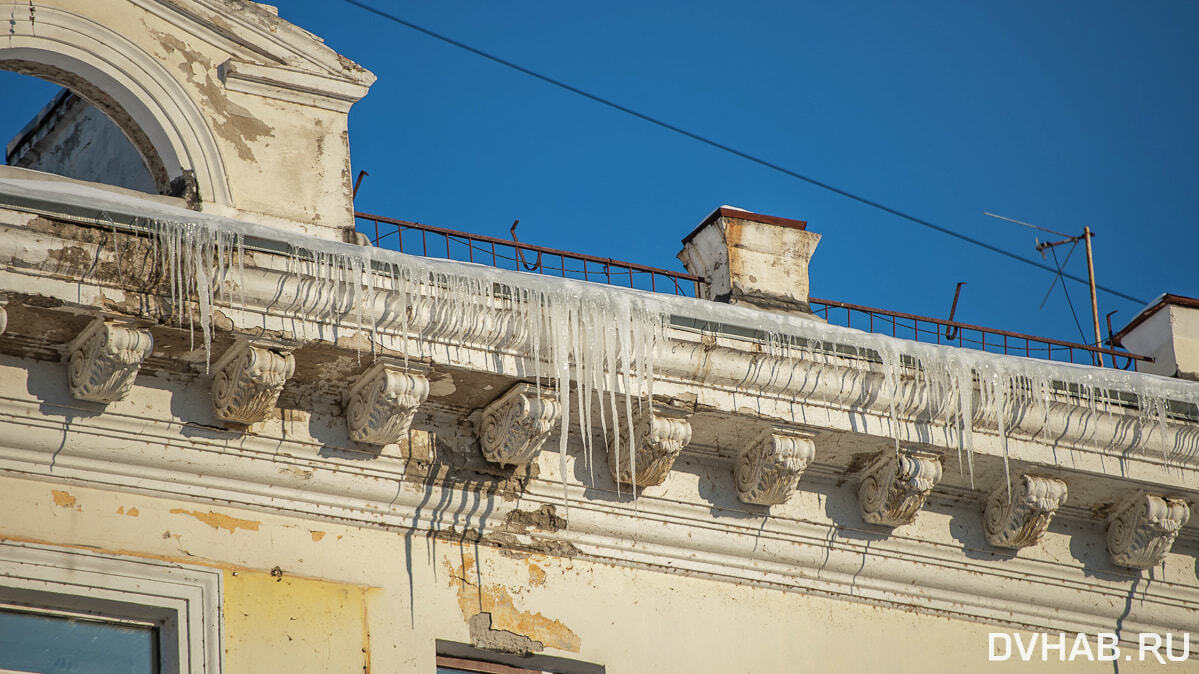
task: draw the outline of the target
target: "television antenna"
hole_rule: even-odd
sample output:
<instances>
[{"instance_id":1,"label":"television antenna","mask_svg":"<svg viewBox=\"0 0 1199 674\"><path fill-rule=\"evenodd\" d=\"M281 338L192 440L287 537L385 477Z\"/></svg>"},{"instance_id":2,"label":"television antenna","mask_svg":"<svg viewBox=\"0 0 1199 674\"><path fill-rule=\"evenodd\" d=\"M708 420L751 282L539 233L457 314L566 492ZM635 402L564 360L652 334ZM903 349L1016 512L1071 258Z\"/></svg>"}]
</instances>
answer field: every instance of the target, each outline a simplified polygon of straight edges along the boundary
<instances>
[{"instance_id":1,"label":"television antenna","mask_svg":"<svg viewBox=\"0 0 1199 674\"><path fill-rule=\"evenodd\" d=\"M1042 242L1037 238L1035 247L1044 260L1046 256L1045 251L1066 244L1076 244L1080 241L1085 243L1093 324L1094 343L1097 347L1102 345L1092 248L1092 240L1094 233L1089 226L1084 227L1082 235L1072 236L1030 223L987 212L982 213L990 217L1025 226L1064 238L1060 240ZM1095 353L1099 367L1103 367L1103 358L1101 353ZM1054 285L1061 276L1059 267L1059 276L1054 281ZM1066 280L1062 279L1063 288ZM1049 290L1052 291L1052 283Z\"/></svg>"}]
</instances>

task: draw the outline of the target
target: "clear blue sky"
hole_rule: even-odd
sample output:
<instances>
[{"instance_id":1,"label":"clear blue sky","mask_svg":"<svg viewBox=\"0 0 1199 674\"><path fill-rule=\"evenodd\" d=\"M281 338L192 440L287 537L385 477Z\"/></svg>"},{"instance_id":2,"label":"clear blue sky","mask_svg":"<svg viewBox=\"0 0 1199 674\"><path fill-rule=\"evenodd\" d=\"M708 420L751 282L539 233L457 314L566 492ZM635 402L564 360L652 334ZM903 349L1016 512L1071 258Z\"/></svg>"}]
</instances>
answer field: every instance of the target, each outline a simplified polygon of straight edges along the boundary
<instances>
[{"instance_id":1,"label":"clear blue sky","mask_svg":"<svg viewBox=\"0 0 1199 674\"><path fill-rule=\"evenodd\" d=\"M667 1L592 3L409 2L366 0L375 6L581 88L826 182L1034 259L1034 231L984 217L987 210L1070 233L1093 227L1098 281L1148 301L1163 291L1199 296L1199 6L1184 2L888 2L826 3ZM812 294L944 318L957 281L968 281L956 316L962 321L1072 340L1080 338L1059 286L1042 311L1037 310L1052 276L651 126L335 0L279 0L281 16L324 37L330 46L375 72L379 81L350 114L353 167L370 171L357 201L361 210L504 237L512 220L519 217L521 240L676 269L679 239L721 203L807 221L823 237L810 269ZM6 74L0 85L22 102L0 115L4 135L15 131L52 92ZM1141 306L1100 293L1101 315L1116 308L1117 329ZM1068 286L1085 329L1090 324L1086 286ZM1085 260L1080 246L1067 270L1085 277Z\"/></svg>"}]
</instances>

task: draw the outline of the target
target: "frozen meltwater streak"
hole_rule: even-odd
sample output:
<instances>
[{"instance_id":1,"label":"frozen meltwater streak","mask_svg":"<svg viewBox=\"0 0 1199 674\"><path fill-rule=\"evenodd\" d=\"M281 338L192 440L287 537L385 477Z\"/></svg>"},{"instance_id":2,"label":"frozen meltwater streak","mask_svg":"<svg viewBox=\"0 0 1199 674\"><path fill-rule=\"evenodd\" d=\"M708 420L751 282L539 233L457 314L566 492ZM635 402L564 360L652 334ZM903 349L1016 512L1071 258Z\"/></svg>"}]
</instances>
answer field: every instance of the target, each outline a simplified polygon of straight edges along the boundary
<instances>
[{"instance_id":1,"label":"frozen meltwater streak","mask_svg":"<svg viewBox=\"0 0 1199 674\"><path fill-rule=\"evenodd\" d=\"M1133 445L1139 448L1157 445L1168 460L1194 449L1167 434L1167 401L1199 404L1199 384L1137 373L1022 358L904 340L748 308L430 258L290 234L256 224L191 211L85 185L0 178L0 199L33 200L97 213L96 222L108 222L108 214L144 224L154 239L174 307L195 301L206 354L210 350L214 300L234 304L230 286L236 286L245 307L244 249L250 241L275 242L271 248L288 251L284 279L271 309L333 326L369 331L371 348L381 345L413 356L428 356L433 345L470 344L486 334L490 347L523 356L533 369L519 374L554 387L564 410L559 439L564 481L567 436L571 410L582 434L587 470L593 472L592 431L596 420L605 436L613 424L614 452L634 452L633 411L652 397L656 354L665 344L665 329L674 316L695 324L724 324L758 330L778 366L767 382L806 397L815 387L805 363L839 361L847 354L871 360L881 372L881 381L856 367L852 384L878 381L870 395L886 398L889 433L900 442L900 409L917 410L956 441L957 451L973 478L975 424L984 419L997 426L1005 444L1009 429L1037 427L1029 415L1041 416L1037 434L1047 432L1051 409L1065 392L1089 410L1079 422L1094 436L1100 411L1118 397L1135 403L1138 413ZM591 418L594 400L598 400L599 419Z\"/></svg>"}]
</instances>

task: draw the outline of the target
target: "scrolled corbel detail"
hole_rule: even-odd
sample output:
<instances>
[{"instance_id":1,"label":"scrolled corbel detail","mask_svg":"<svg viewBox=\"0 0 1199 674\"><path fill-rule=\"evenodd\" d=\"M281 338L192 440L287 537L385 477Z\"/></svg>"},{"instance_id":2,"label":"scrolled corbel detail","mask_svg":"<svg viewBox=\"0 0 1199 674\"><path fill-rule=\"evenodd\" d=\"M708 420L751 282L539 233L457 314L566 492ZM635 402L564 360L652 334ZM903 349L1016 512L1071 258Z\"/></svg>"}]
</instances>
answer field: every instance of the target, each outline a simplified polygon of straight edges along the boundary
<instances>
[{"instance_id":1,"label":"scrolled corbel detail","mask_svg":"<svg viewBox=\"0 0 1199 674\"><path fill-rule=\"evenodd\" d=\"M927 497L942 476L942 467L940 457L934 454L912 450L885 450L877 456L866 470L859 489L859 506L862 518L869 523L895 527L911 523L922 508Z\"/></svg>"},{"instance_id":2,"label":"scrolled corbel detail","mask_svg":"<svg viewBox=\"0 0 1199 674\"><path fill-rule=\"evenodd\" d=\"M3 334L5 332L7 324L7 314L5 306L7 302L2 298L0 298L0 334Z\"/></svg>"},{"instance_id":3,"label":"scrolled corbel detail","mask_svg":"<svg viewBox=\"0 0 1199 674\"><path fill-rule=\"evenodd\" d=\"M1138 493L1118 506L1109 519L1106 540L1111 560L1118 566L1141 570L1149 568L1162 562L1172 546L1182 526L1188 521L1190 514L1189 504L1182 499L1143 493Z\"/></svg>"},{"instance_id":4,"label":"scrolled corbel detail","mask_svg":"<svg viewBox=\"0 0 1199 674\"><path fill-rule=\"evenodd\" d=\"M68 384L73 396L78 399L101 403L110 403L121 399L131 390L142 362L152 352L153 340L148 331L107 322L101 318L96 318L70 344L66 352Z\"/></svg>"},{"instance_id":5,"label":"scrolled corbel detail","mask_svg":"<svg viewBox=\"0 0 1199 674\"><path fill-rule=\"evenodd\" d=\"M632 434L634 445L633 451L628 450L628 433L623 433L616 423L610 430L607 438L608 462L612 478L619 483L641 487L656 486L664 482L682 449L690 442L692 431L688 418L679 412L663 409L655 410L649 405L644 405L633 415Z\"/></svg>"},{"instance_id":6,"label":"scrolled corbel detail","mask_svg":"<svg viewBox=\"0 0 1199 674\"><path fill-rule=\"evenodd\" d=\"M745 503L766 506L782 504L793 494L804 471L813 460L815 452L813 434L791 429L774 428L753 443L743 448L734 471L734 476L740 500Z\"/></svg>"},{"instance_id":7,"label":"scrolled corbel detail","mask_svg":"<svg viewBox=\"0 0 1199 674\"><path fill-rule=\"evenodd\" d=\"M345 415L348 433L352 440L371 445L384 446L400 442L408 432L417 409L426 400L429 393L429 385L426 368L415 366L407 366L391 361L379 361L367 369L354 383L347 394Z\"/></svg>"},{"instance_id":8,"label":"scrolled corbel detail","mask_svg":"<svg viewBox=\"0 0 1199 674\"><path fill-rule=\"evenodd\" d=\"M1007 548L1021 548L1036 545L1043 537L1053 516L1067 498L1067 484L1061 480L1047 477L1023 474L1009 490L1005 483L992 492L987 500L984 512L985 534L988 541L993 546Z\"/></svg>"},{"instance_id":9,"label":"scrolled corbel detail","mask_svg":"<svg viewBox=\"0 0 1199 674\"><path fill-rule=\"evenodd\" d=\"M240 341L227 350L214 365L215 373L211 391L214 415L220 420L246 426L264 420L273 410L284 385L294 372L295 362L292 353L265 343Z\"/></svg>"},{"instance_id":10,"label":"scrolled corbel detail","mask_svg":"<svg viewBox=\"0 0 1199 674\"><path fill-rule=\"evenodd\" d=\"M535 459L561 415L561 407L556 395L552 392L526 383L518 383L497 399L484 408L480 428L480 442L482 453L488 461L502 465L527 465Z\"/></svg>"}]
</instances>

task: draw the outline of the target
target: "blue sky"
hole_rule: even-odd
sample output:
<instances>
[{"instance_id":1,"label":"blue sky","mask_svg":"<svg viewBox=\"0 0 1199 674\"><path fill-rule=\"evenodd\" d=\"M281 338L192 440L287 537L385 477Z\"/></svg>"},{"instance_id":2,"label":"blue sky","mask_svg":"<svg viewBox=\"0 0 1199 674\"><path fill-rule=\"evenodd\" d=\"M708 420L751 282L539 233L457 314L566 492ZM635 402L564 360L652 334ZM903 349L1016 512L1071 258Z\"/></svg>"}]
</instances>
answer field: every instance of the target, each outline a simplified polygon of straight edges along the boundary
<instances>
[{"instance_id":1,"label":"blue sky","mask_svg":"<svg viewBox=\"0 0 1199 674\"><path fill-rule=\"evenodd\" d=\"M1164 291L1199 296L1199 42L1199 4L1172 2L856 2L608 2L600 5L541 1L416 3L366 0L375 6L566 82L812 177L1031 258L1037 232L983 216L990 211L1070 233L1093 227L1098 282L1147 301ZM370 171L357 201L361 210L502 237L516 217L522 241L676 269L679 240L721 203L801 220L824 236L811 265L811 292L818 296L945 318L957 281L967 281L956 315L961 321L1071 340L1080 339L1059 286L1041 311L1037 310L1053 276L649 125L379 18L339 0L280 0L280 16L323 36L329 45L376 73L379 81L350 114L353 167ZM0 86L20 102L0 114L0 133L10 137L54 90L5 73ZM1118 329L1141 305L1100 293L1101 315L1115 309ZM1069 289L1085 329L1090 323L1086 286L1071 281ZM1085 261L1080 246L1067 270L1085 277Z\"/></svg>"}]
</instances>

